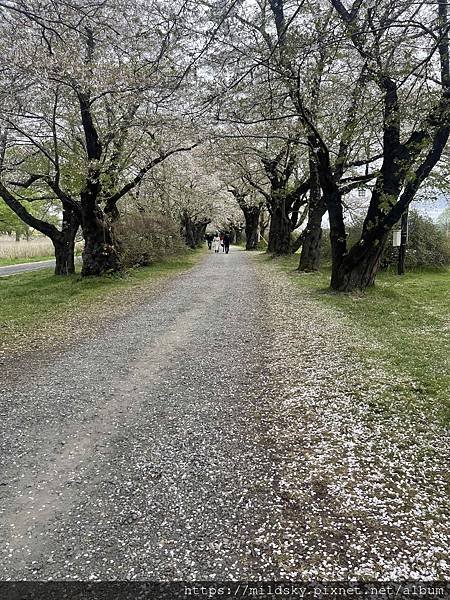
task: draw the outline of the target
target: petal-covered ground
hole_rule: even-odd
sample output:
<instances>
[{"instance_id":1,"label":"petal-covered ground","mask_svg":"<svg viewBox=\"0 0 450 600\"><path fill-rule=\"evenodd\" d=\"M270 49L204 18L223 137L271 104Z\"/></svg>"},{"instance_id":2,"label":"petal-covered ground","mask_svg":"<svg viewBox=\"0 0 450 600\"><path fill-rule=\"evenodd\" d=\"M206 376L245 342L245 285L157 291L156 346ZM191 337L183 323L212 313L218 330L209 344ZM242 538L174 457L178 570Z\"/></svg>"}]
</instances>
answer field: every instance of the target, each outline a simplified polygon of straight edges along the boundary
<instances>
[{"instance_id":1,"label":"petal-covered ground","mask_svg":"<svg viewBox=\"0 0 450 600\"><path fill-rule=\"evenodd\" d=\"M405 579L447 579L450 573L448 550L450 544L448 482L448 435L426 400L411 407L409 401L411 389L416 383L400 372L394 376L379 363L358 360L355 350L378 343L363 336L339 313L319 303L309 290L296 285L273 265L266 264L264 274L267 304L270 308L271 377L278 395L267 423L281 457L278 486L285 505L283 529L285 536L279 564L284 566L286 576L299 578L400 580ZM304 531L299 537L299 525Z\"/></svg>"}]
</instances>

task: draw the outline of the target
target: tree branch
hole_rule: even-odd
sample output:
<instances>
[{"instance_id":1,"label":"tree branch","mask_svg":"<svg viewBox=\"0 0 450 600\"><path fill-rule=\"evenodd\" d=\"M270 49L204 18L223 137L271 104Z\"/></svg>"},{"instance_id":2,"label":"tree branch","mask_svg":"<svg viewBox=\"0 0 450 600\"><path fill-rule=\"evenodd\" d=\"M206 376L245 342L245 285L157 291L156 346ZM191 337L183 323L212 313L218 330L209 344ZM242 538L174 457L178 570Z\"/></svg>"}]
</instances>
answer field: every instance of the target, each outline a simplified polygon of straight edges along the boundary
<instances>
[{"instance_id":1,"label":"tree branch","mask_svg":"<svg viewBox=\"0 0 450 600\"><path fill-rule=\"evenodd\" d=\"M161 154L157 157L151 160L148 164L141 168L138 174L118 191L105 199L105 212L109 213L113 212L118 201L119 200L141 182L144 177L149 171L175 153L186 152L191 150L199 145L199 143L195 143L190 146L176 148Z\"/></svg>"}]
</instances>

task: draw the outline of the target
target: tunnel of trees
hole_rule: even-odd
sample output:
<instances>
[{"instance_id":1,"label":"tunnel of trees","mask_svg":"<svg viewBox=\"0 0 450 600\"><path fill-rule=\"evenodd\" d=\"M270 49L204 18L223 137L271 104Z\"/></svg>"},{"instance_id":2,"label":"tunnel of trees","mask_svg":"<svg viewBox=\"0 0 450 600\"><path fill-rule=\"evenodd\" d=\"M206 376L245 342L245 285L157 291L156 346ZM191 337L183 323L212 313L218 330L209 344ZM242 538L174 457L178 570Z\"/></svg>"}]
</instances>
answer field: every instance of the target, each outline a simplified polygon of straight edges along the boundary
<instances>
[{"instance_id":1,"label":"tunnel of trees","mask_svg":"<svg viewBox=\"0 0 450 600\"><path fill-rule=\"evenodd\" d=\"M49 238L55 250L57 275L73 274L76 235L83 236L82 275L96 276L126 267L125 249L143 239L169 250L182 239L193 249L202 243L207 227L227 227L233 231L245 230L246 250L262 248L277 256L300 251L299 271L319 270L323 222L329 232L332 268L330 286L337 291L363 290L374 283L391 233L414 200L428 189L437 189L447 175L447 144L450 131L450 85L448 4L443 0L410 3L406 0L307 0L201 5L185 2L62 1L34 0L25 3L13 0L1 5L0 199L3 231L19 231L17 221ZM358 210L363 222L357 239L349 240L349 216Z\"/></svg>"}]
</instances>

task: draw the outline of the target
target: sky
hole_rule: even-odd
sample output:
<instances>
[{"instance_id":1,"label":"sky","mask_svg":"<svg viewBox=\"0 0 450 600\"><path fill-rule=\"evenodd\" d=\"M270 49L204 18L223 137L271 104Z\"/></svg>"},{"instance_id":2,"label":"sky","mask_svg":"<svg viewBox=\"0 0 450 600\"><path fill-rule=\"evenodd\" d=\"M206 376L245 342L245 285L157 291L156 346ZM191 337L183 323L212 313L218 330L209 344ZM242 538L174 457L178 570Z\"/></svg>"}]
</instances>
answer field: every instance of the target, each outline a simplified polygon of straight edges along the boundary
<instances>
[{"instance_id":1,"label":"sky","mask_svg":"<svg viewBox=\"0 0 450 600\"><path fill-rule=\"evenodd\" d=\"M450 206L450 195L442 195L433 201L426 200L420 201L416 201L411 204L411 208L415 210L421 214L430 218L434 221L437 221L438 218L447 206Z\"/></svg>"}]
</instances>

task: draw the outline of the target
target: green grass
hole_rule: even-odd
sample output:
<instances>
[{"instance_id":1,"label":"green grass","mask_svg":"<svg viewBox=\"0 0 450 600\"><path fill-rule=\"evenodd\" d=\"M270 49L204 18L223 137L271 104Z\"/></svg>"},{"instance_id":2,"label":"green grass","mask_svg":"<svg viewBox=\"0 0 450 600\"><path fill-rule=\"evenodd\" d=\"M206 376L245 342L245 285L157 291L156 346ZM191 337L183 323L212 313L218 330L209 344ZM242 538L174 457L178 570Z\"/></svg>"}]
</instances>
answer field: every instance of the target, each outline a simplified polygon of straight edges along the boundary
<instances>
[{"instance_id":1,"label":"green grass","mask_svg":"<svg viewBox=\"0 0 450 600\"><path fill-rule=\"evenodd\" d=\"M67 313L80 312L93 303L100 302L110 294L187 269L197 262L200 253L191 251L185 254L169 258L150 266L132 270L120 275L109 275L100 277L82 278L78 274L66 277L54 276L53 270L45 269L23 274L0 278L0 305L1 309L0 326L0 342L12 332L19 332L25 336L35 326L43 327Z\"/></svg>"},{"instance_id":2,"label":"green grass","mask_svg":"<svg viewBox=\"0 0 450 600\"><path fill-rule=\"evenodd\" d=\"M0 266L7 266L12 265L29 263L42 261L54 259L54 256L40 256L38 257L33 257L11 258L0 258Z\"/></svg>"},{"instance_id":3,"label":"green grass","mask_svg":"<svg viewBox=\"0 0 450 600\"><path fill-rule=\"evenodd\" d=\"M358 347L355 351L365 358L377 360L390 370L394 380L396 373L403 372L410 376L417 384L410 402L419 399L438 412L447 423L450 416L450 330L449 325L450 307L450 269L437 270L427 269L411 271L400 277L392 272L382 272L378 275L375 286L362 294L335 294L328 291L330 273L328 268L317 274L294 274L298 261L298 257L275 259L280 269L290 273L298 285L309 288L318 301L332 307L357 326L365 338L377 342L375 349Z\"/></svg>"}]
</instances>

